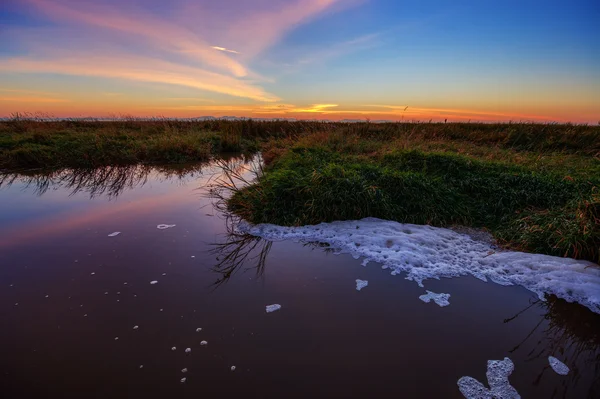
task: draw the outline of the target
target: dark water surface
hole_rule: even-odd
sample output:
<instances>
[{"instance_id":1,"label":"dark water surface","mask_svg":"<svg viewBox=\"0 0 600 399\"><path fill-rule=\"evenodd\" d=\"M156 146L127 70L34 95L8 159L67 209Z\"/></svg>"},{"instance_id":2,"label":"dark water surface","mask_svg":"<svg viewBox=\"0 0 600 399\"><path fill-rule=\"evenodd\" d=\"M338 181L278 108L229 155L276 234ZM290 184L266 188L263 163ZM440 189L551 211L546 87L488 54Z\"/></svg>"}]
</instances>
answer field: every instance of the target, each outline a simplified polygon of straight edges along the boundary
<instances>
[{"instance_id":1,"label":"dark water surface","mask_svg":"<svg viewBox=\"0 0 600 399\"><path fill-rule=\"evenodd\" d=\"M0 393L1 398L367 398L462 398L456 383L461 376L472 376L486 385L486 361L508 357L516 364L510 381L523 398L600 398L600 327L598 316L580 306L551 298L545 302L521 287L505 287L468 277L425 282L427 290L450 293L450 306L442 308L418 299L426 290L373 264L364 267L349 255L336 255L316 246L290 242L269 242L228 234L227 222L206 196L208 179L219 170L209 165L175 169L137 167L100 169L92 172L66 171L49 175L4 176L0 188ZM547 356L554 355L572 368L568 376L557 375L549 366ZM360 292L355 290L355 279L369 280L369 285ZM266 314L264 306L276 303L283 305L280 311ZM157 224L176 224L173 228L158 230ZM117 230L121 235L107 237Z\"/></svg>"}]
</instances>

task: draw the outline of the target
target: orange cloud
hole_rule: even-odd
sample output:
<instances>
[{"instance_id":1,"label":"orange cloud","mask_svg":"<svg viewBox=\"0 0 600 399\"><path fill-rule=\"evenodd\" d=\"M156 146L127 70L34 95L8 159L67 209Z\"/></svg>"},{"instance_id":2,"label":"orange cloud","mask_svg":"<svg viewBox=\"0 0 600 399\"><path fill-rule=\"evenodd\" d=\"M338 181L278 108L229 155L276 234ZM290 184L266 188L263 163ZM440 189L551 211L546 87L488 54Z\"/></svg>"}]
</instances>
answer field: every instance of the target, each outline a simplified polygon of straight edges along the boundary
<instances>
[{"instance_id":1,"label":"orange cloud","mask_svg":"<svg viewBox=\"0 0 600 399\"><path fill-rule=\"evenodd\" d=\"M220 93L267 102L279 100L275 96L267 93L262 89L245 81L200 69L149 58L130 56L126 54L116 54L104 55L94 54L87 56L82 56L75 58L45 59L15 58L0 61L0 71L12 72L54 73L71 75L107 77L177 85Z\"/></svg>"}]
</instances>

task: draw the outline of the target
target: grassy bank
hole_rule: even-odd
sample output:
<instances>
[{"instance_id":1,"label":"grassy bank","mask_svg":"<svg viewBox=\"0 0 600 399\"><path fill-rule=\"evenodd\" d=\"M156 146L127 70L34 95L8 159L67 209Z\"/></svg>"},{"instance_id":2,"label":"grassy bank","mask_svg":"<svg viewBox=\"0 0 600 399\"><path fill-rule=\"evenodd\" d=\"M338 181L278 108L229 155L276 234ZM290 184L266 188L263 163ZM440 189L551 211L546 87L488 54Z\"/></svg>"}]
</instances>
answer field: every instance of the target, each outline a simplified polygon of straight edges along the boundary
<instances>
[{"instance_id":1,"label":"grassy bank","mask_svg":"<svg viewBox=\"0 0 600 399\"><path fill-rule=\"evenodd\" d=\"M600 126L542 124L413 123L359 124L277 121L267 122L210 120L206 121L140 120L131 119L109 122L75 120L51 122L15 118L0 123L0 169L5 171L34 168L92 167L108 165L184 163L207 160L222 152L254 152L260 149L267 164L264 175L253 185L237 191L227 204L230 210L255 223L266 222L287 225L298 225L371 216L403 222L440 226L461 225L488 228L503 244L524 250L600 261Z\"/></svg>"},{"instance_id":2,"label":"grassy bank","mask_svg":"<svg viewBox=\"0 0 600 399\"><path fill-rule=\"evenodd\" d=\"M600 162L599 158L600 130L596 127L589 128L581 135L568 134L568 127L563 125L564 135L544 135L545 125L484 125L479 133L459 124L451 127L440 124L428 131L420 126L409 134L375 125L358 126L282 139L274 138L264 145L264 157L268 164L264 174L257 183L236 192L229 202L229 209L251 222L290 225L314 224L325 221L356 219L371 216L403 222L439 226L462 225L487 228L504 244L521 250L587 259L598 262L600 258ZM491 133L485 137L485 129L494 129Z\"/></svg>"}]
</instances>

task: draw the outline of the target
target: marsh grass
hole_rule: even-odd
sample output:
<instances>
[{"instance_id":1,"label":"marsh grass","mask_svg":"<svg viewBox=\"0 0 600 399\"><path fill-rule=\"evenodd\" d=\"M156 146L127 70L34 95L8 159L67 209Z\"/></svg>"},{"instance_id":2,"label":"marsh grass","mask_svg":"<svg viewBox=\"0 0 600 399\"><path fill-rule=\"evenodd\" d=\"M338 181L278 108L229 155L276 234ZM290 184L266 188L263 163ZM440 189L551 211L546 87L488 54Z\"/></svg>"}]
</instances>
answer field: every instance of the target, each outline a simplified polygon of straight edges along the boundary
<instances>
[{"instance_id":1,"label":"marsh grass","mask_svg":"<svg viewBox=\"0 0 600 399\"><path fill-rule=\"evenodd\" d=\"M338 123L271 121L267 122L210 120L198 121L161 119L143 120L128 117L112 122L88 120L43 121L35 118L19 116L0 123L0 169L6 171L28 168L69 168L141 164L176 164L208 160L224 152L261 152L267 169L255 180L237 186L230 180L219 193L226 209L254 223L266 222L287 225L299 225L372 216L408 223L448 226L458 224L487 229L505 245L524 250L600 261L599 189L600 183L600 126L516 123L496 124L468 123ZM226 175L244 178L241 174L237 176L225 167Z\"/></svg>"},{"instance_id":2,"label":"marsh grass","mask_svg":"<svg viewBox=\"0 0 600 399\"><path fill-rule=\"evenodd\" d=\"M439 226L463 225L487 229L505 245L522 250L599 261L600 233L600 203L598 193L600 182L600 162L594 149L598 143L576 152L580 144L551 139L541 146L533 143L524 148L522 138L518 139L516 148L503 144L489 146L464 140L425 139L421 134L391 139L359 131L352 133L336 131L304 135L298 138L275 138L265 145L263 154L268 167L257 183L236 191L228 202L229 210L254 223L272 223L284 225L302 225L339 220L358 219L369 216L409 223Z\"/></svg>"}]
</instances>

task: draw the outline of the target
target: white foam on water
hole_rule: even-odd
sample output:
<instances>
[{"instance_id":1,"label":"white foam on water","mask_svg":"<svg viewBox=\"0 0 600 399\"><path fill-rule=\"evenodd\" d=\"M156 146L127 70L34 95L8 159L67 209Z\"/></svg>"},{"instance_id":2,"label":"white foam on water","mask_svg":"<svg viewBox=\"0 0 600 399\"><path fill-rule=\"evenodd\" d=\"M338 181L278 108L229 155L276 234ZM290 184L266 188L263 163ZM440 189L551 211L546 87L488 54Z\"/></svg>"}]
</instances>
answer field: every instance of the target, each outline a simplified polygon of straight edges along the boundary
<instances>
[{"instance_id":1,"label":"white foam on water","mask_svg":"<svg viewBox=\"0 0 600 399\"><path fill-rule=\"evenodd\" d=\"M145 366L142 365L140 365L139 368L141 369Z\"/></svg>"},{"instance_id":2,"label":"white foam on water","mask_svg":"<svg viewBox=\"0 0 600 399\"><path fill-rule=\"evenodd\" d=\"M187 373L188 369L186 368L184 368L180 371L183 373Z\"/></svg>"},{"instance_id":3,"label":"white foam on water","mask_svg":"<svg viewBox=\"0 0 600 399\"><path fill-rule=\"evenodd\" d=\"M204 340L200 342L200 345L204 345L203 346L208 344L208 342Z\"/></svg>"},{"instance_id":4,"label":"white foam on water","mask_svg":"<svg viewBox=\"0 0 600 399\"><path fill-rule=\"evenodd\" d=\"M122 233L120 232L114 232L109 234L108 233L108 237L114 237Z\"/></svg>"},{"instance_id":5,"label":"white foam on water","mask_svg":"<svg viewBox=\"0 0 600 399\"><path fill-rule=\"evenodd\" d=\"M548 360L551 367L557 374L562 375L567 375L570 371L569 367L556 358L552 356L548 356Z\"/></svg>"},{"instance_id":6,"label":"white foam on water","mask_svg":"<svg viewBox=\"0 0 600 399\"><path fill-rule=\"evenodd\" d=\"M181 383L185 383L187 379L185 377L180 380Z\"/></svg>"},{"instance_id":7,"label":"white foam on water","mask_svg":"<svg viewBox=\"0 0 600 399\"><path fill-rule=\"evenodd\" d=\"M276 311L281 309L281 305L279 304L273 304L271 305L267 305L266 308L266 312L269 313Z\"/></svg>"},{"instance_id":8,"label":"white foam on water","mask_svg":"<svg viewBox=\"0 0 600 399\"><path fill-rule=\"evenodd\" d=\"M432 299L438 306L443 307L447 306L451 303L449 303L450 294L442 293L435 293L431 291L427 290L426 291L427 293L423 295L419 296L419 299L426 303L429 303Z\"/></svg>"},{"instance_id":9,"label":"white foam on water","mask_svg":"<svg viewBox=\"0 0 600 399\"><path fill-rule=\"evenodd\" d=\"M235 371L236 370L236 366L231 366L231 371Z\"/></svg>"},{"instance_id":10,"label":"white foam on water","mask_svg":"<svg viewBox=\"0 0 600 399\"><path fill-rule=\"evenodd\" d=\"M466 376L461 377L457 383L460 391L466 399L519 399L521 398L515 388L511 386L508 380L509 375L514 371L514 364L509 358L505 357L504 360L489 360L487 364L487 370L486 375L490 388L487 388L474 378Z\"/></svg>"},{"instance_id":11,"label":"white foam on water","mask_svg":"<svg viewBox=\"0 0 600 399\"><path fill-rule=\"evenodd\" d=\"M172 228L176 226L175 224L171 225L167 224L159 224L158 226L157 224L157 229L167 229Z\"/></svg>"},{"instance_id":12,"label":"white foam on water","mask_svg":"<svg viewBox=\"0 0 600 399\"><path fill-rule=\"evenodd\" d=\"M185 351L186 355L187 354L191 353L191 348L186 348Z\"/></svg>"},{"instance_id":13,"label":"white foam on water","mask_svg":"<svg viewBox=\"0 0 600 399\"><path fill-rule=\"evenodd\" d=\"M369 281L365 280L356 279L356 290L359 291L367 286L368 286L368 282Z\"/></svg>"},{"instance_id":14,"label":"white foam on water","mask_svg":"<svg viewBox=\"0 0 600 399\"><path fill-rule=\"evenodd\" d=\"M198 332L202 331L202 328L198 328L197 327L196 332Z\"/></svg>"},{"instance_id":15,"label":"white foam on water","mask_svg":"<svg viewBox=\"0 0 600 399\"><path fill-rule=\"evenodd\" d=\"M115 341L120 339L118 338L120 337L115 337L114 339Z\"/></svg>"},{"instance_id":16,"label":"white foam on water","mask_svg":"<svg viewBox=\"0 0 600 399\"><path fill-rule=\"evenodd\" d=\"M154 280L149 283L152 285L156 284L159 282L156 280Z\"/></svg>"},{"instance_id":17,"label":"white foam on water","mask_svg":"<svg viewBox=\"0 0 600 399\"><path fill-rule=\"evenodd\" d=\"M136 325L132 328L135 330L136 330L140 327L137 325Z\"/></svg>"},{"instance_id":18,"label":"white foam on water","mask_svg":"<svg viewBox=\"0 0 600 399\"><path fill-rule=\"evenodd\" d=\"M176 350L176 347L172 347L171 350L174 351Z\"/></svg>"},{"instance_id":19,"label":"white foam on water","mask_svg":"<svg viewBox=\"0 0 600 399\"><path fill-rule=\"evenodd\" d=\"M237 227L237 231L261 237L272 241L289 239L298 241L327 243L339 253L347 253L356 258L364 257L363 266L370 261L380 262L394 274L406 273L406 279L415 281L422 287L425 280L471 275L483 281L489 280L502 285L520 285L533 292L543 299L545 294L553 294L570 302L577 302L600 314L600 268L590 262L552 256L511 251L497 251L488 243L477 241L468 236L448 229L422 225L405 224L373 218L367 218L356 221L341 221L301 227L285 227L268 224L252 225L242 221Z\"/></svg>"}]
</instances>

